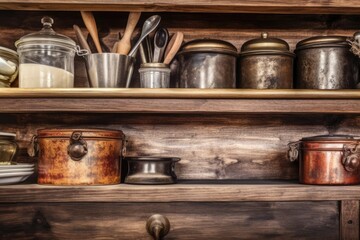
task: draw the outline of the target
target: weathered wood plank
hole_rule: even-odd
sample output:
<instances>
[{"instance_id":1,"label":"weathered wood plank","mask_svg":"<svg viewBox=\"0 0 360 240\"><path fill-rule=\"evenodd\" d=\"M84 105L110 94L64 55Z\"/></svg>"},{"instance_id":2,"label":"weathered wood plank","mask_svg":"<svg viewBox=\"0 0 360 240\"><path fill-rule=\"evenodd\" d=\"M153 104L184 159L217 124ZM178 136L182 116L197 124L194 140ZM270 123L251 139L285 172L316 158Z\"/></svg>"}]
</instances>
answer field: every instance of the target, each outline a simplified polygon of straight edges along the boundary
<instances>
[{"instance_id":1,"label":"weathered wood plank","mask_svg":"<svg viewBox=\"0 0 360 240\"><path fill-rule=\"evenodd\" d=\"M360 199L360 186L320 186L302 185L295 183L270 181L248 182L243 183L237 181L230 183L193 183L189 184L183 183L159 186L153 185L146 186L125 184L104 186L75 186L71 187L59 186L49 186L33 184L27 184L8 186L0 186L0 203L7 203L34 202L221 202L244 201L329 201Z\"/></svg>"},{"instance_id":2,"label":"weathered wood plank","mask_svg":"<svg viewBox=\"0 0 360 240\"><path fill-rule=\"evenodd\" d=\"M175 88L161 89L139 88L54 88L40 88L34 89L12 88L0 88L0 98L21 98L33 98L38 99L45 98L70 98L74 99L89 98L97 99L98 98L131 98L140 99L144 98L157 99L294 99L298 100L309 99L349 99L351 100L360 99L360 90L326 90L282 89L269 89L265 90L249 89L195 89Z\"/></svg>"},{"instance_id":3,"label":"weathered wood plank","mask_svg":"<svg viewBox=\"0 0 360 240\"><path fill-rule=\"evenodd\" d=\"M344 240L355 240L359 239L359 200L353 200L349 201L341 201L341 219L340 223L341 231L341 239Z\"/></svg>"},{"instance_id":4,"label":"weathered wood plank","mask_svg":"<svg viewBox=\"0 0 360 240\"><path fill-rule=\"evenodd\" d=\"M273 1L266 0L252 1L218 0L214 1L204 0L188 0L180 1L158 0L151 1L141 0L130 1L106 0L101 1L91 0L62 1L56 0L47 1L43 0L33 0L31 1L17 0L8 1L0 0L0 9L15 10L82 10L113 11L145 11L149 12L160 11L172 12L176 11L197 12L228 12L263 13L287 13L298 14L311 13L315 14L324 13L340 14L349 13L360 13L360 7L356 0L347 1L335 0L312 1L308 0L290 1L279 0Z\"/></svg>"},{"instance_id":5,"label":"weathered wood plank","mask_svg":"<svg viewBox=\"0 0 360 240\"><path fill-rule=\"evenodd\" d=\"M215 239L227 239L231 240L242 239L339 239L339 214L337 202L299 202L295 203L283 202L272 203L266 202L262 203L172 203L168 204L150 203L133 204L107 203L51 204L47 203L35 204L0 204L0 239L75 239L126 239L151 240L145 229L146 220L153 214L162 214L169 219L171 226L170 232L164 239Z\"/></svg>"},{"instance_id":6,"label":"weathered wood plank","mask_svg":"<svg viewBox=\"0 0 360 240\"><path fill-rule=\"evenodd\" d=\"M128 138L127 151L128 156L175 156L183 159L176 165L176 173L180 179L296 179L298 175L298 162L291 163L287 159L288 143L309 136L328 134L343 134L360 135L360 118L356 116L308 114L302 115L259 115L209 114L203 115L193 114L189 115L177 114L109 114L75 113L71 114L57 113L49 113L45 114L0 114L0 121L1 131L16 132L21 151L16 161L36 161L36 159L30 159L26 152L26 148L37 129L50 128L78 127L83 128L106 128L122 130Z\"/></svg>"},{"instance_id":7,"label":"weathered wood plank","mask_svg":"<svg viewBox=\"0 0 360 240\"><path fill-rule=\"evenodd\" d=\"M217 113L289 113L297 114L300 113L324 113L341 114L352 113L360 114L360 109L359 100L350 100L337 99L333 100L321 99L255 99L251 100L247 99L153 99L121 98L84 98L80 99L74 98L18 98L16 99L6 98L1 99L0 113L30 113L53 112L81 112L104 113L190 113L194 114Z\"/></svg>"}]
</instances>

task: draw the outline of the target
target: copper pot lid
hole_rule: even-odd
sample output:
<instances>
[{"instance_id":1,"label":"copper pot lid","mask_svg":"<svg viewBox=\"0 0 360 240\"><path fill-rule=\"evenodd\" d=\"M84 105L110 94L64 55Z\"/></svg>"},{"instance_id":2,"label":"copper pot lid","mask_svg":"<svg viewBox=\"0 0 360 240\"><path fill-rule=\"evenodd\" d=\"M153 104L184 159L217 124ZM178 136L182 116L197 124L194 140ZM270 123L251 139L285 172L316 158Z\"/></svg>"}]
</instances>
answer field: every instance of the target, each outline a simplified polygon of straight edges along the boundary
<instances>
[{"instance_id":1,"label":"copper pot lid","mask_svg":"<svg viewBox=\"0 0 360 240\"><path fill-rule=\"evenodd\" d=\"M345 46L350 48L350 46L347 41L349 37L341 36L317 36L313 37L307 38L297 43L296 48L297 50L300 49L315 47L345 47Z\"/></svg>"},{"instance_id":2,"label":"copper pot lid","mask_svg":"<svg viewBox=\"0 0 360 240\"><path fill-rule=\"evenodd\" d=\"M43 27L40 31L33 33L31 33L20 38L20 39L15 42L15 46L18 48L22 45L51 45L55 46L64 47L75 51L76 45L76 43L70 38L64 35L56 33L52 28L52 24L55 23L53 19L49 17L43 17L41 20L42 25L43 23Z\"/></svg>"},{"instance_id":3,"label":"copper pot lid","mask_svg":"<svg viewBox=\"0 0 360 240\"><path fill-rule=\"evenodd\" d=\"M178 54L188 53L203 52L208 52L219 53L228 54L232 55L237 56L237 50L235 46L230 43L226 41L215 39L197 39L188 42L184 44Z\"/></svg>"},{"instance_id":4,"label":"copper pot lid","mask_svg":"<svg viewBox=\"0 0 360 240\"><path fill-rule=\"evenodd\" d=\"M260 38L252 39L244 43L241 48L240 56L252 54L283 54L291 56L296 56L291 52L289 50L289 46L287 42L281 39L277 38L270 38L268 33L266 32L262 32Z\"/></svg>"},{"instance_id":5,"label":"copper pot lid","mask_svg":"<svg viewBox=\"0 0 360 240\"><path fill-rule=\"evenodd\" d=\"M302 138L301 141L348 141L357 140L354 136L348 135L335 135L332 134L328 135L320 135L309 137Z\"/></svg>"},{"instance_id":6,"label":"copper pot lid","mask_svg":"<svg viewBox=\"0 0 360 240\"><path fill-rule=\"evenodd\" d=\"M40 138L67 138L71 137L74 132L81 133L81 136L85 138L103 138L120 139L124 139L125 137L124 133L120 130L105 129L87 128L89 129L77 128L54 128L52 129L39 129L37 132L37 137Z\"/></svg>"}]
</instances>

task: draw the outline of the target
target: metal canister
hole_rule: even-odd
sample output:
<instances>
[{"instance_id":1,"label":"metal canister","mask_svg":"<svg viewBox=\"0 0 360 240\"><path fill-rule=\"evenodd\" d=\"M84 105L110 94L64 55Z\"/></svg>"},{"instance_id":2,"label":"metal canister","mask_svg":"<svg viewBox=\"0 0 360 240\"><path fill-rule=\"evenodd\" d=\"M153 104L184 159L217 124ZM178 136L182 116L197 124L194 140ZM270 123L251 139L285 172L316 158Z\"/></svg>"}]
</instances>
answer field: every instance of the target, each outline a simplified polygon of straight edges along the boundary
<instances>
[{"instance_id":1,"label":"metal canister","mask_svg":"<svg viewBox=\"0 0 360 240\"><path fill-rule=\"evenodd\" d=\"M238 85L240 88L261 89L288 89L293 87L293 61L295 54L289 51L289 46L287 42L281 39L268 37L268 33L265 32L261 34L261 38L252 39L244 43L241 48L241 51L239 55L239 64Z\"/></svg>"},{"instance_id":2,"label":"metal canister","mask_svg":"<svg viewBox=\"0 0 360 240\"><path fill-rule=\"evenodd\" d=\"M302 40L297 44L295 52L297 56L296 65L296 88L307 89L349 89L356 88L359 76L359 63L358 59L350 50L351 46L348 42L348 38L344 36L317 36Z\"/></svg>"},{"instance_id":3,"label":"metal canister","mask_svg":"<svg viewBox=\"0 0 360 240\"><path fill-rule=\"evenodd\" d=\"M289 144L289 157L290 161L299 160L299 179L300 183L308 184L327 185L335 185L358 184L360 183L360 139L347 135L323 135L303 138L300 141Z\"/></svg>"},{"instance_id":4,"label":"metal canister","mask_svg":"<svg viewBox=\"0 0 360 240\"><path fill-rule=\"evenodd\" d=\"M163 63L144 63L146 64L141 64L139 71L140 75L140 87L143 88L169 88L170 86L170 75L171 71L168 65L167 65Z\"/></svg>"},{"instance_id":5,"label":"metal canister","mask_svg":"<svg viewBox=\"0 0 360 240\"><path fill-rule=\"evenodd\" d=\"M92 185L115 184L120 183L121 163L120 159L123 155L125 150L125 137L122 131L118 130L98 129L42 129L37 131L37 135L33 137L32 143L29 147L28 152L30 156L34 156L38 151L38 184L67 185Z\"/></svg>"},{"instance_id":6,"label":"metal canister","mask_svg":"<svg viewBox=\"0 0 360 240\"><path fill-rule=\"evenodd\" d=\"M180 63L180 69L179 71L180 75L179 79L181 88L236 88L236 65L237 51L235 46L228 42L214 39L198 39L185 43L178 54L178 58Z\"/></svg>"}]
</instances>

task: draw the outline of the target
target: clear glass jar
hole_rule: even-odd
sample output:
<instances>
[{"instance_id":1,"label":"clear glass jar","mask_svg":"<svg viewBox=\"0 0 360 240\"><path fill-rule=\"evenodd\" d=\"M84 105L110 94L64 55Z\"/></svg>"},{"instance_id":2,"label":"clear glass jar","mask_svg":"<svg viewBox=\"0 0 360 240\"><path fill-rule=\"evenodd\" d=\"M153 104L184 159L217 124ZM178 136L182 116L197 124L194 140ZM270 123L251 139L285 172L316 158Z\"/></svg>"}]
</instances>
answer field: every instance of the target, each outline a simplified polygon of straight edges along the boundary
<instances>
[{"instance_id":1,"label":"clear glass jar","mask_svg":"<svg viewBox=\"0 0 360 240\"><path fill-rule=\"evenodd\" d=\"M15 43L19 57L19 88L72 88L74 85L74 58L76 50L76 45L74 41L68 37L57 33L52 29L53 19L49 17L45 17L41 20L43 27L41 31L27 35L21 38Z\"/></svg>"},{"instance_id":2,"label":"clear glass jar","mask_svg":"<svg viewBox=\"0 0 360 240\"><path fill-rule=\"evenodd\" d=\"M16 135L11 133L8 133L0 132L0 165L10 165L15 156L18 150L18 146L15 140Z\"/></svg>"}]
</instances>

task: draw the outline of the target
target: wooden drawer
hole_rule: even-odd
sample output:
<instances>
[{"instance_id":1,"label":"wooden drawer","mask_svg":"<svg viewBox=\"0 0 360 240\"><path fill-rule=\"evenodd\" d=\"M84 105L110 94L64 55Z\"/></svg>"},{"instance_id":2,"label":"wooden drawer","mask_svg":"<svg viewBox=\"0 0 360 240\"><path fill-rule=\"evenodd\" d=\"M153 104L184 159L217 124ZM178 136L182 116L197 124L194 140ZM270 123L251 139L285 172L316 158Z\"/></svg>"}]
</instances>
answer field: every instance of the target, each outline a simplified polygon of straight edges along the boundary
<instances>
[{"instance_id":1,"label":"wooden drawer","mask_svg":"<svg viewBox=\"0 0 360 240\"><path fill-rule=\"evenodd\" d=\"M146 220L153 214L162 214L170 220L171 226L170 232L165 239L274 239L339 239L339 207L337 201L325 202L255 202L205 203L64 203L0 204L0 239L113 239L151 239L145 229Z\"/></svg>"}]
</instances>

